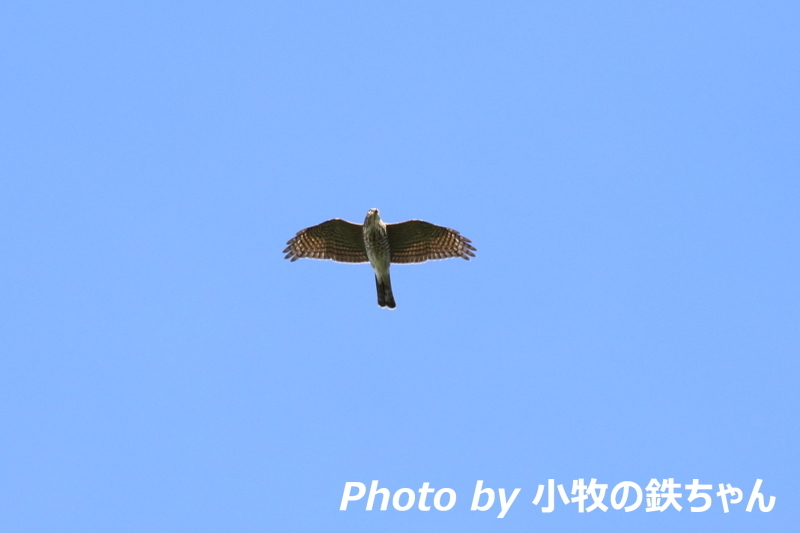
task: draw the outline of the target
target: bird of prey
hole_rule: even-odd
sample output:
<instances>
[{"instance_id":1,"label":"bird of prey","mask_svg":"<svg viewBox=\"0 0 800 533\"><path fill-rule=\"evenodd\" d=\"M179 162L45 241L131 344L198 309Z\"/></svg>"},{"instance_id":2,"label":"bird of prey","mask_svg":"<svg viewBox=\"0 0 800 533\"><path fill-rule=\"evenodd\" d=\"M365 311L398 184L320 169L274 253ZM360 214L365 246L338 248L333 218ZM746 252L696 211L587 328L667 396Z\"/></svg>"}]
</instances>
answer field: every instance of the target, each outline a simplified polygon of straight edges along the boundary
<instances>
[{"instance_id":1,"label":"bird of prey","mask_svg":"<svg viewBox=\"0 0 800 533\"><path fill-rule=\"evenodd\" d=\"M333 219L300 231L286 243L285 258L294 261L300 258L327 259L348 263L370 263L375 273L378 306L394 309L396 305L392 290L389 271L391 263L416 263L453 257L459 257L469 260L477 250L468 239L460 235L458 231L419 220L411 220L399 223L387 224L380 219L379 209L370 209L363 224L352 223L341 219Z\"/></svg>"}]
</instances>

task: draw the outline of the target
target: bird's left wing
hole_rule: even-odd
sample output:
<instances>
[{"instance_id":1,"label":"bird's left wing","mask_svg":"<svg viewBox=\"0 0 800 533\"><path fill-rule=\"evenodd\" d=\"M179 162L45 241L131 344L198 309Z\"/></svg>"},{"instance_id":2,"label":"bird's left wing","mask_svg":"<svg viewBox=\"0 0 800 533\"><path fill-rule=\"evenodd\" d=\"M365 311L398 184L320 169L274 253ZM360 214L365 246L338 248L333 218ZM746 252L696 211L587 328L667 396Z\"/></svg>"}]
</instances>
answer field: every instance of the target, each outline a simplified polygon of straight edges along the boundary
<instances>
[{"instance_id":1,"label":"bird's left wing","mask_svg":"<svg viewBox=\"0 0 800 533\"><path fill-rule=\"evenodd\" d=\"M299 231L296 236L287 242L289 246L282 252L286 253L285 258L295 261L299 258L328 259L339 262L356 263L368 262L361 225L353 223L340 219L333 219Z\"/></svg>"},{"instance_id":2,"label":"bird's left wing","mask_svg":"<svg viewBox=\"0 0 800 533\"><path fill-rule=\"evenodd\" d=\"M470 240L460 235L458 231L419 220L410 220L403 223L387 224L387 229L392 263L417 263L429 260L443 259L453 257L460 257L468 260L475 255L476 248L472 246Z\"/></svg>"}]
</instances>

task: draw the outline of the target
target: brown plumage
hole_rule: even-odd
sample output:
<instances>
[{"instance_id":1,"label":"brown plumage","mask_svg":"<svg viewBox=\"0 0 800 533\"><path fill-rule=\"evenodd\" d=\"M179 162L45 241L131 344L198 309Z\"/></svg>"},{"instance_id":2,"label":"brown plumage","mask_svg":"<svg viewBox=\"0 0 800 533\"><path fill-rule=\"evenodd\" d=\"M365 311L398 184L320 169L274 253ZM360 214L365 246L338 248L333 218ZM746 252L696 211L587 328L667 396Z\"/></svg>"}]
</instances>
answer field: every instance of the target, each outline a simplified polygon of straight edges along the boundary
<instances>
[{"instance_id":1,"label":"brown plumage","mask_svg":"<svg viewBox=\"0 0 800 533\"><path fill-rule=\"evenodd\" d=\"M284 251L285 257L293 262L300 258L327 259L339 262L354 263L361 263L368 262L364 241L362 225L353 223L340 219L333 219L299 231L296 236L288 241L288 245Z\"/></svg>"},{"instance_id":2,"label":"brown plumage","mask_svg":"<svg viewBox=\"0 0 800 533\"><path fill-rule=\"evenodd\" d=\"M368 212L364 226L340 219L333 219L299 231L294 238L290 239L285 250L285 258L294 261L300 258L329 259L337 262L356 263L370 262L375 272L379 305L384 307L395 308L389 273L389 263L416 263L453 257L460 257L467 260L475 256L476 249L468 238L462 237L458 231L419 220L413 220L387 225L381 220L377 208ZM390 261L386 261L385 250L387 238Z\"/></svg>"},{"instance_id":3,"label":"brown plumage","mask_svg":"<svg viewBox=\"0 0 800 533\"><path fill-rule=\"evenodd\" d=\"M460 235L458 231L419 220L412 220L400 223L387 224L387 229L391 254L391 263L417 263L454 257L460 257L467 260L475 256L476 247L472 246L470 240Z\"/></svg>"}]
</instances>

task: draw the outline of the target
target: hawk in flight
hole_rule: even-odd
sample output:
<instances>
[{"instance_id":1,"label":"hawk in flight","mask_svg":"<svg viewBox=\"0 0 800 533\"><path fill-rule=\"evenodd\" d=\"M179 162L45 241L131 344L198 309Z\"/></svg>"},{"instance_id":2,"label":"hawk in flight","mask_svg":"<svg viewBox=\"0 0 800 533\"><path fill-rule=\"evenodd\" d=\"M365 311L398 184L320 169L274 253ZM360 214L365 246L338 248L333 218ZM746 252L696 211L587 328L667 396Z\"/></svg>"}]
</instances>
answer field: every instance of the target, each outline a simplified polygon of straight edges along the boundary
<instances>
[{"instance_id":1,"label":"hawk in flight","mask_svg":"<svg viewBox=\"0 0 800 533\"><path fill-rule=\"evenodd\" d=\"M300 231L286 243L285 258L294 261L300 258L329 259L337 262L354 263L369 262L375 272L378 306L392 309L396 307L392 291L389 271L391 263L419 263L431 260L459 257L468 260L475 255L476 248L472 246L470 240L460 235L458 231L419 220L411 220L399 223L387 224L381 220L378 209L369 209L363 225L339 219L333 219Z\"/></svg>"}]
</instances>

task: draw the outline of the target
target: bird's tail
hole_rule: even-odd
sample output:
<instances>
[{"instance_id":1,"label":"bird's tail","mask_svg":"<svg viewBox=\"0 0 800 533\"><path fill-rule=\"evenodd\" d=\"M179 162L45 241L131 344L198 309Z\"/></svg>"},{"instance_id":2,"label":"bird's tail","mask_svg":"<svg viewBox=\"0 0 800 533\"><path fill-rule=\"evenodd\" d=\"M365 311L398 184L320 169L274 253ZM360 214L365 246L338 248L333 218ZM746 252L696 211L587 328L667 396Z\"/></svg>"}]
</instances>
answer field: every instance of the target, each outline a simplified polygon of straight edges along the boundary
<instances>
[{"instance_id":1,"label":"bird's tail","mask_svg":"<svg viewBox=\"0 0 800 533\"><path fill-rule=\"evenodd\" d=\"M387 307L393 310L396 306L393 294L389 275L387 274L385 278L381 280L376 274L376 281L378 304L381 307Z\"/></svg>"}]
</instances>

